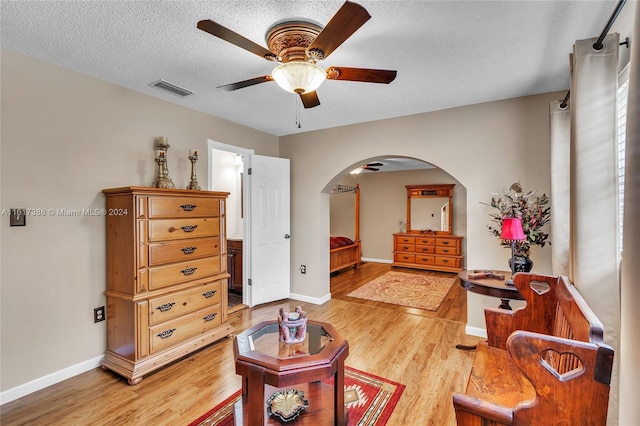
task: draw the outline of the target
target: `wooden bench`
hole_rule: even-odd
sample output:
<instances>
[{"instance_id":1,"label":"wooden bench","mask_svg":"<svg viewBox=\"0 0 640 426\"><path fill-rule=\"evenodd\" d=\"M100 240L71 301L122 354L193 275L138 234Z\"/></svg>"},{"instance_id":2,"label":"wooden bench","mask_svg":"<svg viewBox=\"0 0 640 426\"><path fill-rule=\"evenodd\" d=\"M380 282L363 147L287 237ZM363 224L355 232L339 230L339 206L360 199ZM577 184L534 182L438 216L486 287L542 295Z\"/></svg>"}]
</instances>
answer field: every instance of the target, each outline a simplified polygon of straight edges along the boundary
<instances>
[{"instance_id":1,"label":"wooden bench","mask_svg":"<svg viewBox=\"0 0 640 426\"><path fill-rule=\"evenodd\" d=\"M453 401L458 425L606 425L610 383L614 353L611 347L603 343L603 326L567 278L520 273L514 276L514 284L528 303L525 307L514 311L486 308L485 317L488 340L478 345L476 355L465 393L453 393Z\"/></svg>"}]
</instances>

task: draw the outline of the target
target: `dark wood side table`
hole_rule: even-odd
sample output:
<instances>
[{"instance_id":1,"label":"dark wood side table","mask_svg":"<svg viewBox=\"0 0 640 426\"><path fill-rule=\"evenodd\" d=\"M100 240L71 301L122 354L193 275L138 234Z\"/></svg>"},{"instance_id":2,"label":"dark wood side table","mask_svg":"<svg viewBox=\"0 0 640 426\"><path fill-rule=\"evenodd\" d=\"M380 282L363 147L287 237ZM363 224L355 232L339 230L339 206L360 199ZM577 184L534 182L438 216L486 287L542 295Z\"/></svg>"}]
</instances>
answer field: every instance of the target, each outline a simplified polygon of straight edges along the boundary
<instances>
[{"instance_id":1,"label":"dark wood side table","mask_svg":"<svg viewBox=\"0 0 640 426\"><path fill-rule=\"evenodd\" d=\"M234 354L237 374L241 375L243 384L242 389L243 397L235 411L236 415L242 415L243 419L236 419L236 424L244 424L250 426L261 426L265 424L280 424L278 420L268 417L265 397L282 388L303 390L310 406L300 414L295 423L301 425L348 425L348 414L344 404L344 363L349 351L348 341L342 338L332 325L309 320L307 324L307 337L305 341L297 344L287 344L279 341L279 332L277 320L262 322L235 337L234 344ZM321 381L332 376L335 383L331 386ZM265 388L270 393L266 396Z\"/></svg>"},{"instance_id":2,"label":"dark wood side table","mask_svg":"<svg viewBox=\"0 0 640 426\"><path fill-rule=\"evenodd\" d=\"M509 300L525 300L515 287L506 283L511 277L511 271L491 270L467 270L459 272L460 284L465 290L478 294L500 298L501 302L498 307L503 309L512 310ZM455 348L465 350L474 350L476 346L458 344Z\"/></svg>"},{"instance_id":3,"label":"dark wood side table","mask_svg":"<svg viewBox=\"0 0 640 426\"><path fill-rule=\"evenodd\" d=\"M510 300L524 300L524 298L517 290L514 286L504 284L511 278L511 271L479 270L467 270L459 273L460 285L466 290L475 293L500 298L501 302L499 308L510 310L512 309L509 303Z\"/></svg>"}]
</instances>

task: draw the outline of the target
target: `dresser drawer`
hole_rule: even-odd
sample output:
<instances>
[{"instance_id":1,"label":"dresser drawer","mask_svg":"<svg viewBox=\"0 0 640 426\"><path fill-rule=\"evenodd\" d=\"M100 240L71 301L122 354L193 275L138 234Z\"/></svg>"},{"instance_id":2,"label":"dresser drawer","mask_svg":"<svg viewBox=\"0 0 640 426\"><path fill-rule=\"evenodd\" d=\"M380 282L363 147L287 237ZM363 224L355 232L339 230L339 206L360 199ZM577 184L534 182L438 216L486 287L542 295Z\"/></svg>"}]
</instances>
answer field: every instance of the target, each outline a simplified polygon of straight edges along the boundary
<instances>
[{"instance_id":1,"label":"dresser drawer","mask_svg":"<svg viewBox=\"0 0 640 426\"><path fill-rule=\"evenodd\" d=\"M161 297L149 300L150 307L149 314L150 318L149 320L152 325L165 321L208 307L219 304L220 302L220 281L216 281L212 283Z\"/></svg>"},{"instance_id":2,"label":"dresser drawer","mask_svg":"<svg viewBox=\"0 0 640 426\"><path fill-rule=\"evenodd\" d=\"M436 247L432 245L431 246L423 245L417 245L416 244L415 249L416 254L432 254L436 253Z\"/></svg>"},{"instance_id":3,"label":"dresser drawer","mask_svg":"<svg viewBox=\"0 0 640 426\"><path fill-rule=\"evenodd\" d=\"M409 252L415 252L415 245L411 244L400 243L396 243L394 250L396 251Z\"/></svg>"},{"instance_id":4,"label":"dresser drawer","mask_svg":"<svg viewBox=\"0 0 640 426\"><path fill-rule=\"evenodd\" d=\"M220 273L220 256L215 257L177 263L169 265L154 267L149 269L149 290L157 290L172 285L210 276L215 275Z\"/></svg>"},{"instance_id":5,"label":"dresser drawer","mask_svg":"<svg viewBox=\"0 0 640 426\"><path fill-rule=\"evenodd\" d=\"M213 237L202 238L153 243L149 244L149 266L156 266L164 264L212 256L218 256L220 253L220 239Z\"/></svg>"},{"instance_id":6,"label":"dresser drawer","mask_svg":"<svg viewBox=\"0 0 640 426\"><path fill-rule=\"evenodd\" d=\"M415 258L416 258L415 254L394 253L394 261L396 262L409 263L415 263Z\"/></svg>"},{"instance_id":7,"label":"dresser drawer","mask_svg":"<svg viewBox=\"0 0 640 426\"><path fill-rule=\"evenodd\" d=\"M436 246L447 247L454 247L458 248L459 246L459 239L451 238L437 238L435 242Z\"/></svg>"},{"instance_id":8,"label":"dresser drawer","mask_svg":"<svg viewBox=\"0 0 640 426\"><path fill-rule=\"evenodd\" d=\"M435 265L448 267L460 269L461 258L457 257L436 256L435 259Z\"/></svg>"},{"instance_id":9,"label":"dresser drawer","mask_svg":"<svg viewBox=\"0 0 640 426\"><path fill-rule=\"evenodd\" d=\"M150 336L150 352L153 353L167 348L171 346L197 336L215 328L222 324L222 317L220 311L220 304L216 306L200 310L149 328Z\"/></svg>"},{"instance_id":10,"label":"dresser drawer","mask_svg":"<svg viewBox=\"0 0 640 426\"><path fill-rule=\"evenodd\" d=\"M459 254L458 249L456 246L451 247L445 246L436 246L435 249L435 254L452 255L454 256Z\"/></svg>"},{"instance_id":11,"label":"dresser drawer","mask_svg":"<svg viewBox=\"0 0 640 426\"><path fill-rule=\"evenodd\" d=\"M396 236L396 240L395 241L396 245L399 244L415 244L415 237L405 236Z\"/></svg>"},{"instance_id":12,"label":"dresser drawer","mask_svg":"<svg viewBox=\"0 0 640 426\"><path fill-rule=\"evenodd\" d=\"M220 232L220 218L198 218L196 219L173 219L149 220L148 224L149 228L149 241L156 241L182 239L210 236L218 236Z\"/></svg>"},{"instance_id":13,"label":"dresser drawer","mask_svg":"<svg viewBox=\"0 0 640 426\"><path fill-rule=\"evenodd\" d=\"M170 218L172 217L183 218L187 217L220 216L220 200L216 199L205 199L197 197L156 197L150 196L148 202L149 218Z\"/></svg>"},{"instance_id":14,"label":"dresser drawer","mask_svg":"<svg viewBox=\"0 0 640 426\"><path fill-rule=\"evenodd\" d=\"M435 263L435 256L431 255L432 256L422 255L416 255L415 258L415 262L416 264L425 265L434 265Z\"/></svg>"},{"instance_id":15,"label":"dresser drawer","mask_svg":"<svg viewBox=\"0 0 640 426\"><path fill-rule=\"evenodd\" d=\"M434 237L416 237L415 240L415 244L418 245L428 245L432 246L436 244L435 243L436 238Z\"/></svg>"}]
</instances>

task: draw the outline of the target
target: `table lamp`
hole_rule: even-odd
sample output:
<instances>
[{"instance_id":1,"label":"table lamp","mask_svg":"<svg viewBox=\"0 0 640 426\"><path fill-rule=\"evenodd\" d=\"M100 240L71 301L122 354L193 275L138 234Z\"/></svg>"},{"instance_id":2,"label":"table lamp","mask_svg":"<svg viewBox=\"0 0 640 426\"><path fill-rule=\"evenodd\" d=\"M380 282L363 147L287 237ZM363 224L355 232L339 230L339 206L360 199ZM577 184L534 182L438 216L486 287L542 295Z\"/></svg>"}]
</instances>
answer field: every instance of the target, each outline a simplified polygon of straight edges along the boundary
<instances>
[{"instance_id":1,"label":"table lamp","mask_svg":"<svg viewBox=\"0 0 640 426\"><path fill-rule=\"evenodd\" d=\"M504 217L502 220L502 228L500 238L502 239L511 241L511 269L512 277L504 283L513 286L513 276L515 273L515 245L516 241L526 240L523 230L521 220L520 218L508 217Z\"/></svg>"}]
</instances>

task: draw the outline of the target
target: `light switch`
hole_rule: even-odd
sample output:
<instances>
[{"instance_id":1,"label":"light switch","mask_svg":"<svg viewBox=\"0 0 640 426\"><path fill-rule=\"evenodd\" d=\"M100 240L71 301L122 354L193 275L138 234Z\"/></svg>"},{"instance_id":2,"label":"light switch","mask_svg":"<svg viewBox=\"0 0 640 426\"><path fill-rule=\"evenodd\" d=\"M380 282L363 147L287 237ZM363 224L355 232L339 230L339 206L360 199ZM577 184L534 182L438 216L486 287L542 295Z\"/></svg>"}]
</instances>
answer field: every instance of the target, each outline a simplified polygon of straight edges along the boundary
<instances>
[{"instance_id":1,"label":"light switch","mask_svg":"<svg viewBox=\"0 0 640 426\"><path fill-rule=\"evenodd\" d=\"M15 209L10 209L10 226L26 226L26 209L17 208Z\"/></svg>"}]
</instances>

